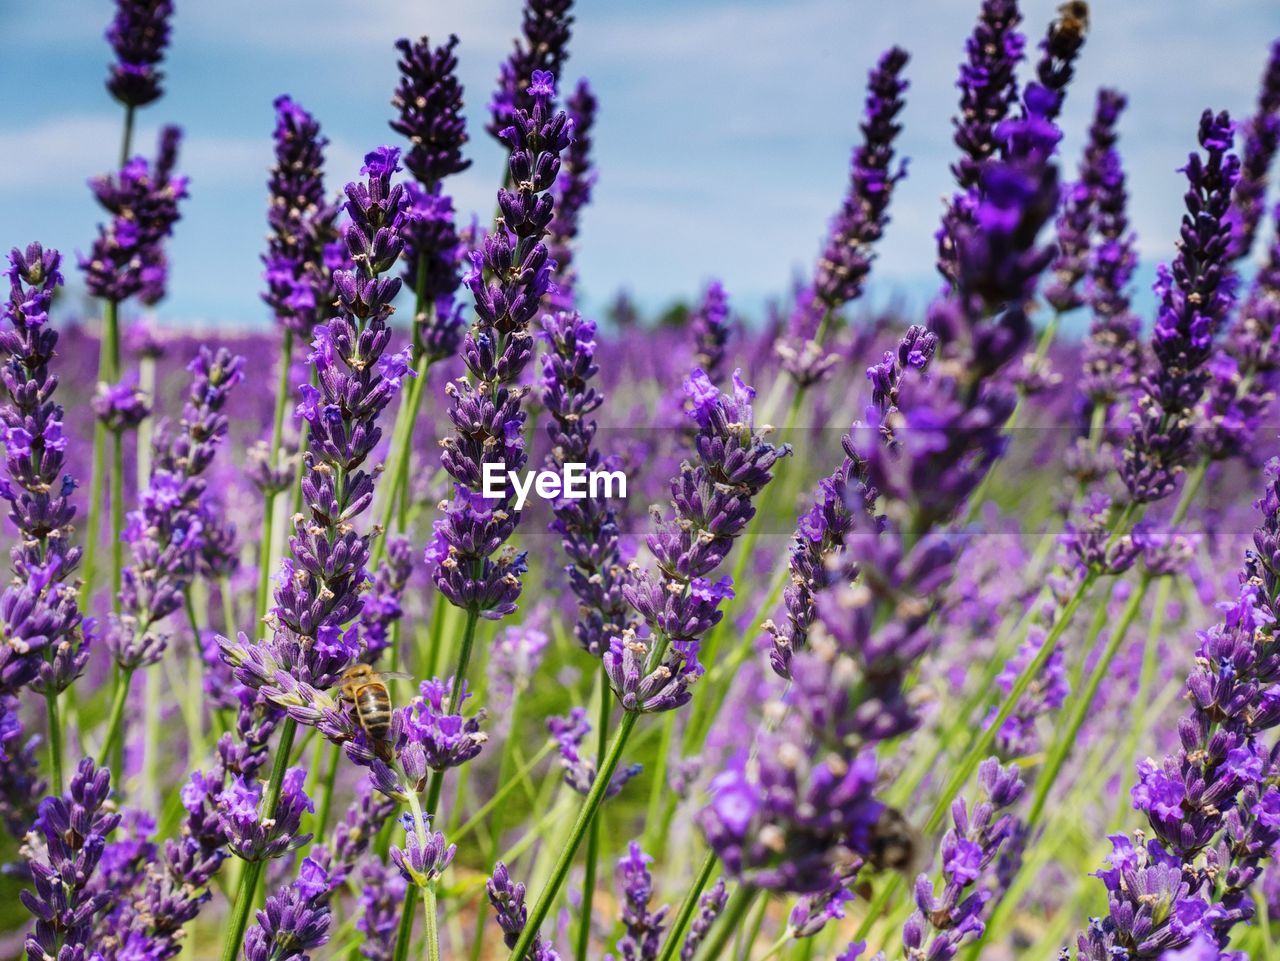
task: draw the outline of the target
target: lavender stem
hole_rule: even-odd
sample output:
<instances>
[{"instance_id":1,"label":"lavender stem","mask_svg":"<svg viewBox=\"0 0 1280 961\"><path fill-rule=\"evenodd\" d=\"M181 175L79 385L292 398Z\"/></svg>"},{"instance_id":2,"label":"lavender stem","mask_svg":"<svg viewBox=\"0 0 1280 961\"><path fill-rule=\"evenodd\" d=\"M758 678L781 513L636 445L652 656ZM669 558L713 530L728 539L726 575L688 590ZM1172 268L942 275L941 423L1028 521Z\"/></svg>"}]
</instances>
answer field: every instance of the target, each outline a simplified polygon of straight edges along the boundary
<instances>
[{"instance_id":1,"label":"lavender stem","mask_svg":"<svg viewBox=\"0 0 1280 961\"><path fill-rule=\"evenodd\" d=\"M256 615L254 623L258 624L267 613L270 577L274 535L274 514L277 492L269 490L264 496L262 533L259 548L259 575L255 609ZM279 358L280 367L273 420L272 438L268 464L273 469L277 468L282 442L284 417L290 393L289 386L289 373L292 356L293 332L291 328L284 327ZM226 630L234 630L229 623Z\"/></svg>"}]
</instances>

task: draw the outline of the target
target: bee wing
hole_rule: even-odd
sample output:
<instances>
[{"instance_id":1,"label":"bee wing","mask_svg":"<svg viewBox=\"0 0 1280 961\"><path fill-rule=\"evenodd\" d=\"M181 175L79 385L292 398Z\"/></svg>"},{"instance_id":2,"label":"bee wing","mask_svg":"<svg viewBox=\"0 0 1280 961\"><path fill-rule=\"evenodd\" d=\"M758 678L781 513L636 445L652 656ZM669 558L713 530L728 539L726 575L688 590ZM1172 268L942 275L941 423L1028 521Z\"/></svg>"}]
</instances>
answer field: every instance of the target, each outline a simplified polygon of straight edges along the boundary
<instances>
[{"instance_id":1,"label":"bee wing","mask_svg":"<svg viewBox=\"0 0 1280 961\"><path fill-rule=\"evenodd\" d=\"M409 673L401 671L382 671L378 673L383 680L400 679L412 679L413 675Z\"/></svg>"}]
</instances>

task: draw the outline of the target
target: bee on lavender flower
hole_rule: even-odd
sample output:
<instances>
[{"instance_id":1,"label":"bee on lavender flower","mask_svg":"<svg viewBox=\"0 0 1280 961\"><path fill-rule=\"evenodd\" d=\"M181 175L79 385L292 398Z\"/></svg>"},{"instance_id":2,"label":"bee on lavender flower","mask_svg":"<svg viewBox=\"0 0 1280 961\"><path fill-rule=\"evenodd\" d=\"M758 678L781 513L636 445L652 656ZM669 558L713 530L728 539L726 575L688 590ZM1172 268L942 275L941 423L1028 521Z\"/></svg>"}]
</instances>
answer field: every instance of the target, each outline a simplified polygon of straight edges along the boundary
<instances>
[{"instance_id":1,"label":"bee on lavender flower","mask_svg":"<svg viewBox=\"0 0 1280 961\"><path fill-rule=\"evenodd\" d=\"M368 738L372 748L379 758L390 765L394 760L391 745L387 740L392 718L392 703L386 680L411 677L405 672L379 672L366 663L355 663L345 670L340 681L340 691L343 701L349 705L357 722Z\"/></svg>"},{"instance_id":2,"label":"bee on lavender flower","mask_svg":"<svg viewBox=\"0 0 1280 961\"><path fill-rule=\"evenodd\" d=\"M894 871L902 874L910 879L916 868L923 845L919 831L909 823L903 814L895 808L886 807L871 829L867 847L867 863L879 871Z\"/></svg>"},{"instance_id":3,"label":"bee on lavender flower","mask_svg":"<svg viewBox=\"0 0 1280 961\"><path fill-rule=\"evenodd\" d=\"M1090 10L1086 0L1068 0L1057 7L1058 17L1057 30L1075 35L1082 35L1088 32L1090 23Z\"/></svg>"}]
</instances>

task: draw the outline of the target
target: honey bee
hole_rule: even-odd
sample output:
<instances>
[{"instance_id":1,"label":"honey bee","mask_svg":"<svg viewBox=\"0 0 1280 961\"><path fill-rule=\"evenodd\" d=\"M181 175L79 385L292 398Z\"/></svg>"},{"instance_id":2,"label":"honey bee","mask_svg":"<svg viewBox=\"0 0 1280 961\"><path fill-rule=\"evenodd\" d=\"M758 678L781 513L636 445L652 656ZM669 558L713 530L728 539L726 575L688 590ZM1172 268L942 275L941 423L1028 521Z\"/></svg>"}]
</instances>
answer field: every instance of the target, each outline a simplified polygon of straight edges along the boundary
<instances>
[{"instance_id":1,"label":"honey bee","mask_svg":"<svg viewBox=\"0 0 1280 961\"><path fill-rule=\"evenodd\" d=\"M1082 35L1088 32L1090 13L1088 3L1083 0L1068 0L1058 7L1059 23L1059 29L1078 35Z\"/></svg>"},{"instance_id":2,"label":"honey bee","mask_svg":"<svg viewBox=\"0 0 1280 961\"><path fill-rule=\"evenodd\" d=\"M392 718L392 704L386 681L395 678L406 678L411 676L402 672L378 672L366 663L356 663L345 670L340 681L340 691L342 699L351 706L355 719L368 738L376 755L389 765L393 760L392 748L387 740Z\"/></svg>"},{"instance_id":3,"label":"honey bee","mask_svg":"<svg viewBox=\"0 0 1280 961\"><path fill-rule=\"evenodd\" d=\"M868 843L867 863L878 870L892 870L910 876L917 864L922 848L919 832L894 808L886 807L872 827Z\"/></svg>"}]
</instances>

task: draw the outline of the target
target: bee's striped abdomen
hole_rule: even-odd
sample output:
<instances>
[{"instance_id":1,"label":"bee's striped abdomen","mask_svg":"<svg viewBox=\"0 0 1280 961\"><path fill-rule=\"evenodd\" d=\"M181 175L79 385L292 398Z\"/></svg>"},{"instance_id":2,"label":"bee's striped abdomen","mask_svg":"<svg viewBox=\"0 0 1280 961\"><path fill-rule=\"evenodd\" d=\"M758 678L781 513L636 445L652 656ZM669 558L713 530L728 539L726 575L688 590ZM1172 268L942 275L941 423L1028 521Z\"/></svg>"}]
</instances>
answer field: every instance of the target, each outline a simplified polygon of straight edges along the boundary
<instances>
[{"instance_id":1,"label":"bee's striped abdomen","mask_svg":"<svg viewBox=\"0 0 1280 961\"><path fill-rule=\"evenodd\" d=\"M389 731L391 722L391 703L387 687L381 684L369 684L361 687L355 696L355 707L362 725L367 733L376 740L384 740Z\"/></svg>"}]
</instances>

